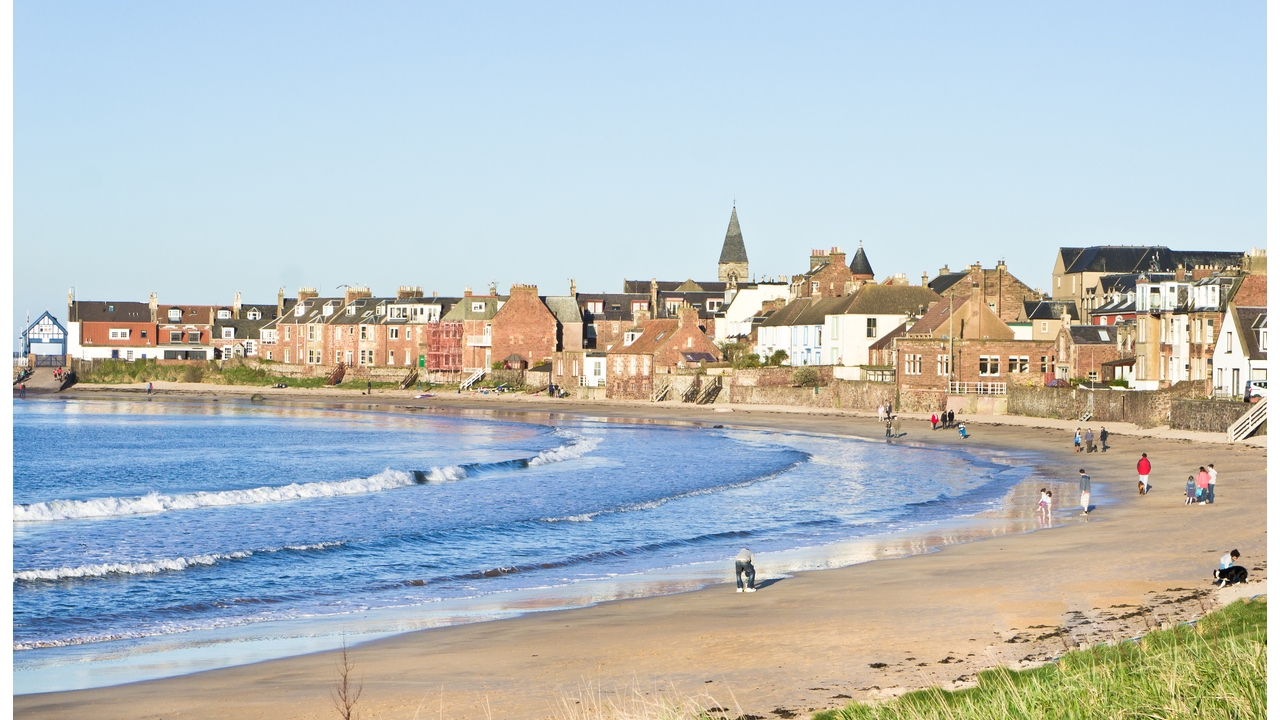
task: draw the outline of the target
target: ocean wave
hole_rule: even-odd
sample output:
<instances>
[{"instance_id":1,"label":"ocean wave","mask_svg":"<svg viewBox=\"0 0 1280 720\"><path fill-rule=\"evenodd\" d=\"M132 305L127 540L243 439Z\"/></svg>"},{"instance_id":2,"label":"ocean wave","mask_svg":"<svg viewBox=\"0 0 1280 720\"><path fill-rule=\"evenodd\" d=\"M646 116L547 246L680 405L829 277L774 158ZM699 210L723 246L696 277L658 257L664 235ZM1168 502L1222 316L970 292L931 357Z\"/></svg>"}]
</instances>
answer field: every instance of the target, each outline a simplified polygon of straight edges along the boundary
<instances>
[{"instance_id":1,"label":"ocean wave","mask_svg":"<svg viewBox=\"0 0 1280 720\"><path fill-rule=\"evenodd\" d=\"M14 583L53 582L70 579L107 577L113 575L145 575L186 570L192 567L211 566L221 562L288 551L301 552L326 549L343 545L343 542L324 542L308 545L290 545L263 550L208 554L132 563L106 563L48 569L36 569L13 572Z\"/></svg>"},{"instance_id":2,"label":"ocean wave","mask_svg":"<svg viewBox=\"0 0 1280 720\"><path fill-rule=\"evenodd\" d=\"M578 458L595 449L600 444L600 438L589 438L565 431L556 431L571 440L566 444L543 451L532 457L486 463L472 463L405 472L389 468L371 477L336 481L324 481L223 491L208 491L171 495L154 492L138 497L109 497L86 500L58 500L13 505L13 521L17 523L119 517L205 508L251 505L365 494L408 487L415 484L430 484L459 481L473 475L509 469L541 466Z\"/></svg>"}]
</instances>

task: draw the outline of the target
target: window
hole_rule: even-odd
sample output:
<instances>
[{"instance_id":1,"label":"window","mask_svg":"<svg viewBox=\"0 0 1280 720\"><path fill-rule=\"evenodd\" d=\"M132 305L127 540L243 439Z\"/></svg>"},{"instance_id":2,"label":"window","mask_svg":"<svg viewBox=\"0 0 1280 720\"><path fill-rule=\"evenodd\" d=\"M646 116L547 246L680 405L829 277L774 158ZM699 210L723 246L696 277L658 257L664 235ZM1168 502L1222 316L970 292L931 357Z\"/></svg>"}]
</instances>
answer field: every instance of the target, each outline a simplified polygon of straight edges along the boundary
<instances>
[{"instance_id":1,"label":"window","mask_svg":"<svg viewBox=\"0 0 1280 720\"><path fill-rule=\"evenodd\" d=\"M357 307L354 305L348 305L345 309L345 314L348 316L355 316Z\"/></svg>"},{"instance_id":2,"label":"window","mask_svg":"<svg viewBox=\"0 0 1280 720\"><path fill-rule=\"evenodd\" d=\"M260 331L260 338L263 343L274 344L277 339L277 330L267 330L265 329Z\"/></svg>"},{"instance_id":3,"label":"window","mask_svg":"<svg viewBox=\"0 0 1280 720\"><path fill-rule=\"evenodd\" d=\"M1040 356L1040 370L1041 374L1049 372L1049 360L1048 356Z\"/></svg>"},{"instance_id":4,"label":"window","mask_svg":"<svg viewBox=\"0 0 1280 720\"><path fill-rule=\"evenodd\" d=\"M994 355L990 356L984 355L979 357L979 376L1000 376L1000 355Z\"/></svg>"},{"instance_id":5,"label":"window","mask_svg":"<svg viewBox=\"0 0 1280 720\"><path fill-rule=\"evenodd\" d=\"M1028 356L1009 356L1008 361L1008 373L1028 373L1030 365Z\"/></svg>"},{"instance_id":6,"label":"window","mask_svg":"<svg viewBox=\"0 0 1280 720\"><path fill-rule=\"evenodd\" d=\"M109 338L112 340L128 340L130 335L130 329L109 329Z\"/></svg>"},{"instance_id":7,"label":"window","mask_svg":"<svg viewBox=\"0 0 1280 720\"><path fill-rule=\"evenodd\" d=\"M471 311L475 313L481 313L485 312L486 307L486 303L482 301L478 302L472 302L471 307Z\"/></svg>"},{"instance_id":8,"label":"window","mask_svg":"<svg viewBox=\"0 0 1280 720\"><path fill-rule=\"evenodd\" d=\"M360 327L360 340L365 341L369 339L368 326L362 325Z\"/></svg>"},{"instance_id":9,"label":"window","mask_svg":"<svg viewBox=\"0 0 1280 720\"><path fill-rule=\"evenodd\" d=\"M284 351L284 360L283 360L286 364L291 362L291 350L287 348Z\"/></svg>"},{"instance_id":10,"label":"window","mask_svg":"<svg viewBox=\"0 0 1280 720\"><path fill-rule=\"evenodd\" d=\"M187 333L187 344L199 344L201 341L201 331L192 331Z\"/></svg>"},{"instance_id":11,"label":"window","mask_svg":"<svg viewBox=\"0 0 1280 720\"><path fill-rule=\"evenodd\" d=\"M1230 354L1233 352L1233 333L1229 331L1224 334L1225 349L1223 353Z\"/></svg>"},{"instance_id":12,"label":"window","mask_svg":"<svg viewBox=\"0 0 1280 720\"><path fill-rule=\"evenodd\" d=\"M182 331L169 331L169 343L181 343L182 341L183 335Z\"/></svg>"},{"instance_id":13,"label":"window","mask_svg":"<svg viewBox=\"0 0 1280 720\"><path fill-rule=\"evenodd\" d=\"M182 313L181 309L176 308L168 309L168 318L170 322L176 322L180 321L182 317Z\"/></svg>"},{"instance_id":14,"label":"window","mask_svg":"<svg viewBox=\"0 0 1280 720\"><path fill-rule=\"evenodd\" d=\"M126 350L126 360L132 362L134 359L134 350Z\"/></svg>"},{"instance_id":15,"label":"window","mask_svg":"<svg viewBox=\"0 0 1280 720\"><path fill-rule=\"evenodd\" d=\"M284 329L285 333L284 337L285 341L291 341L291 327L293 326L286 325Z\"/></svg>"},{"instance_id":16,"label":"window","mask_svg":"<svg viewBox=\"0 0 1280 720\"><path fill-rule=\"evenodd\" d=\"M942 354L937 356L936 374L939 376L949 376L950 372L950 359L948 355Z\"/></svg>"},{"instance_id":17,"label":"window","mask_svg":"<svg viewBox=\"0 0 1280 720\"><path fill-rule=\"evenodd\" d=\"M877 318L868 318L866 321L866 337L871 338L877 337Z\"/></svg>"},{"instance_id":18,"label":"window","mask_svg":"<svg viewBox=\"0 0 1280 720\"><path fill-rule=\"evenodd\" d=\"M1098 382L1099 375L1097 371L1089 371L1087 374L1089 381L1094 382Z\"/></svg>"},{"instance_id":19,"label":"window","mask_svg":"<svg viewBox=\"0 0 1280 720\"><path fill-rule=\"evenodd\" d=\"M648 355L643 358L643 371L645 375L648 375L650 370L650 359Z\"/></svg>"},{"instance_id":20,"label":"window","mask_svg":"<svg viewBox=\"0 0 1280 720\"><path fill-rule=\"evenodd\" d=\"M646 311L650 308L647 301L632 301L632 309L633 313L639 311Z\"/></svg>"},{"instance_id":21,"label":"window","mask_svg":"<svg viewBox=\"0 0 1280 720\"><path fill-rule=\"evenodd\" d=\"M345 350L345 364L349 366L353 363L353 351L349 350Z\"/></svg>"},{"instance_id":22,"label":"window","mask_svg":"<svg viewBox=\"0 0 1280 720\"><path fill-rule=\"evenodd\" d=\"M308 350L307 361L308 364L320 364L322 360L320 350L316 349Z\"/></svg>"},{"instance_id":23,"label":"window","mask_svg":"<svg viewBox=\"0 0 1280 720\"><path fill-rule=\"evenodd\" d=\"M1266 329L1261 329L1259 336L1259 349L1263 352L1267 352L1267 335L1268 333Z\"/></svg>"},{"instance_id":24,"label":"window","mask_svg":"<svg viewBox=\"0 0 1280 720\"><path fill-rule=\"evenodd\" d=\"M669 315L675 315L678 309L680 304L680 300L668 300L666 304L666 313Z\"/></svg>"},{"instance_id":25,"label":"window","mask_svg":"<svg viewBox=\"0 0 1280 720\"><path fill-rule=\"evenodd\" d=\"M222 327L221 330L221 339L234 339L235 335L235 331L233 327Z\"/></svg>"},{"instance_id":26,"label":"window","mask_svg":"<svg viewBox=\"0 0 1280 720\"><path fill-rule=\"evenodd\" d=\"M721 307L724 301L717 299L708 299L706 302L706 309L710 312L717 312Z\"/></svg>"},{"instance_id":27,"label":"window","mask_svg":"<svg viewBox=\"0 0 1280 720\"><path fill-rule=\"evenodd\" d=\"M817 281L813 281L811 284L811 292L816 295L820 289L820 283Z\"/></svg>"},{"instance_id":28,"label":"window","mask_svg":"<svg viewBox=\"0 0 1280 720\"><path fill-rule=\"evenodd\" d=\"M273 360L273 352L272 350L268 350L266 354L266 359L269 360Z\"/></svg>"},{"instance_id":29,"label":"window","mask_svg":"<svg viewBox=\"0 0 1280 720\"><path fill-rule=\"evenodd\" d=\"M1048 323L1047 321L1041 321L1040 325L1041 325L1040 329L1042 333L1047 333L1047 329Z\"/></svg>"},{"instance_id":30,"label":"window","mask_svg":"<svg viewBox=\"0 0 1280 720\"><path fill-rule=\"evenodd\" d=\"M362 349L360 352L360 365L372 365L374 361L373 351Z\"/></svg>"},{"instance_id":31,"label":"window","mask_svg":"<svg viewBox=\"0 0 1280 720\"><path fill-rule=\"evenodd\" d=\"M304 315L305 309L305 305L302 303L297 303L294 308L294 313L295 317L300 317Z\"/></svg>"},{"instance_id":32,"label":"window","mask_svg":"<svg viewBox=\"0 0 1280 720\"><path fill-rule=\"evenodd\" d=\"M257 342L253 340L246 340L244 344L246 356L256 356L257 352Z\"/></svg>"},{"instance_id":33,"label":"window","mask_svg":"<svg viewBox=\"0 0 1280 720\"><path fill-rule=\"evenodd\" d=\"M615 358L615 374L621 374L623 366L623 361L620 356Z\"/></svg>"},{"instance_id":34,"label":"window","mask_svg":"<svg viewBox=\"0 0 1280 720\"><path fill-rule=\"evenodd\" d=\"M251 321L261 320L262 314L260 310L256 308L252 308L246 313L246 318Z\"/></svg>"},{"instance_id":35,"label":"window","mask_svg":"<svg viewBox=\"0 0 1280 720\"><path fill-rule=\"evenodd\" d=\"M335 364L341 363L341 357L342 351L339 350L335 350L334 360Z\"/></svg>"},{"instance_id":36,"label":"window","mask_svg":"<svg viewBox=\"0 0 1280 720\"><path fill-rule=\"evenodd\" d=\"M629 367L629 371L631 375L635 375L637 368L637 359L634 355L630 357Z\"/></svg>"},{"instance_id":37,"label":"window","mask_svg":"<svg viewBox=\"0 0 1280 720\"><path fill-rule=\"evenodd\" d=\"M393 327L388 329L388 338L394 340L399 339L400 329L395 327Z\"/></svg>"},{"instance_id":38,"label":"window","mask_svg":"<svg viewBox=\"0 0 1280 720\"><path fill-rule=\"evenodd\" d=\"M140 337L145 340L148 336L146 330L142 330L140 333Z\"/></svg>"},{"instance_id":39,"label":"window","mask_svg":"<svg viewBox=\"0 0 1280 720\"><path fill-rule=\"evenodd\" d=\"M918 375L922 374L922 356L918 354L906 354L904 357L904 373L908 375Z\"/></svg>"},{"instance_id":40,"label":"window","mask_svg":"<svg viewBox=\"0 0 1280 720\"><path fill-rule=\"evenodd\" d=\"M586 304L586 309L588 313L597 314L603 313L603 301L588 301Z\"/></svg>"},{"instance_id":41,"label":"window","mask_svg":"<svg viewBox=\"0 0 1280 720\"><path fill-rule=\"evenodd\" d=\"M405 339L408 340L412 339L412 328L405 328Z\"/></svg>"},{"instance_id":42,"label":"window","mask_svg":"<svg viewBox=\"0 0 1280 720\"><path fill-rule=\"evenodd\" d=\"M624 335L624 346L629 346L635 342L642 333L642 331L635 330L629 331Z\"/></svg>"},{"instance_id":43,"label":"window","mask_svg":"<svg viewBox=\"0 0 1280 720\"><path fill-rule=\"evenodd\" d=\"M224 309L219 309L216 314L217 319L225 320L227 319L231 319L231 311Z\"/></svg>"},{"instance_id":44,"label":"window","mask_svg":"<svg viewBox=\"0 0 1280 720\"><path fill-rule=\"evenodd\" d=\"M315 341L318 336L318 325L307 325L307 341Z\"/></svg>"},{"instance_id":45,"label":"window","mask_svg":"<svg viewBox=\"0 0 1280 720\"><path fill-rule=\"evenodd\" d=\"M603 374L603 363L598 361L593 363L592 362L593 370L593 376L597 377L601 377Z\"/></svg>"},{"instance_id":46,"label":"window","mask_svg":"<svg viewBox=\"0 0 1280 720\"><path fill-rule=\"evenodd\" d=\"M388 365L395 365L395 351L388 351Z\"/></svg>"},{"instance_id":47,"label":"window","mask_svg":"<svg viewBox=\"0 0 1280 720\"><path fill-rule=\"evenodd\" d=\"M1138 339L1137 341L1141 343L1146 342L1146 323L1143 318L1138 318L1137 321Z\"/></svg>"},{"instance_id":48,"label":"window","mask_svg":"<svg viewBox=\"0 0 1280 720\"><path fill-rule=\"evenodd\" d=\"M1207 320L1207 325L1205 338L1205 342L1212 343L1214 335L1214 319L1211 318Z\"/></svg>"}]
</instances>

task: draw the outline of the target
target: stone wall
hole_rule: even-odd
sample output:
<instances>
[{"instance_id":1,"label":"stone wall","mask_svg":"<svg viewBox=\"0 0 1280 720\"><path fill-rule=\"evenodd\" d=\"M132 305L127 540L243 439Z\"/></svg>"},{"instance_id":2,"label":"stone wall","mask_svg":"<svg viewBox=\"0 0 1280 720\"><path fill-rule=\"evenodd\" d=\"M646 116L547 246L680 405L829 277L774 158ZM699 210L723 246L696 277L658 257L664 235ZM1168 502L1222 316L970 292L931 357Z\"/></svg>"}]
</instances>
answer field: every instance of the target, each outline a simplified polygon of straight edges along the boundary
<instances>
[{"instance_id":1,"label":"stone wall","mask_svg":"<svg viewBox=\"0 0 1280 720\"><path fill-rule=\"evenodd\" d=\"M1212 400L1176 399L1171 401L1171 428L1176 429L1206 432L1225 433L1229 426L1251 409L1251 403Z\"/></svg>"},{"instance_id":2,"label":"stone wall","mask_svg":"<svg viewBox=\"0 0 1280 720\"><path fill-rule=\"evenodd\" d=\"M746 387L753 386L770 387L790 387L792 383L792 377L796 368L788 366L780 367L741 369L733 371L733 377L732 381L734 385ZM829 385L834 379L834 366L821 365L807 366L818 373L818 384L822 386Z\"/></svg>"},{"instance_id":3,"label":"stone wall","mask_svg":"<svg viewBox=\"0 0 1280 720\"><path fill-rule=\"evenodd\" d=\"M735 376L728 386L728 402L742 404L763 404L831 408L849 410L874 411L878 405L893 403L895 399L895 388L892 384L860 381L831 380L825 386L798 388L789 386L789 375L785 386L777 383L745 385L738 383Z\"/></svg>"},{"instance_id":4,"label":"stone wall","mask_svg":"<svg viewBox=\"0 0 1280 720\"><path fill-rule=\"evenodd\" d=\"M1201 381L1182 383L1160 391L1130 391L1106 389L1030 387L1009 386L1007 412L1014 415L1066 419L1079 419L1090 410L1089 399L1092 394L1092 421L1097 422L1127 422L1143 427L1166 425L1182 429L1191 429L1187 424L1213 426L1216 411L1198 410L1195 405L1182 405L1178 412L1190 414L1175 416L1173 411L1174 403L1192 402L1204 396L1205 384ZM1202 413L1209 413L1204 420L1198 419Z\"/></svg>"}]
</instances>

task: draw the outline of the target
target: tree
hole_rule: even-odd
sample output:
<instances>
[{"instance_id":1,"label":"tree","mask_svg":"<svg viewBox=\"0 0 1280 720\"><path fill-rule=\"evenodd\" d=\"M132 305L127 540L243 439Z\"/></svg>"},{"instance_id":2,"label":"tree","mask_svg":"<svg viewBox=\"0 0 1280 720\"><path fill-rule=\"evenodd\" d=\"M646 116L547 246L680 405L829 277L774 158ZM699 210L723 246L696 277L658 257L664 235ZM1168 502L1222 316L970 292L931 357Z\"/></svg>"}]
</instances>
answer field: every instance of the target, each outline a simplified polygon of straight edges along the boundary
<instances>
[{"instance_id":1,"label":"tree","mask_svg":"<svg viewBox=\"0 0 1280 720\"><path fill-rule=\"evenodd\" d=\"M816 369L806 366L796 368L792 374L792 385L798 387L816 387L821 379Z\"/></svg>"},{"instance_id":2,"label":"tree","mask_svg":"<svg viewBox=\"0 0 1280 720\"><path fill-rule=\"evenodd\" d=\"M780 366L790 358L786 351L780 349L777 350L765 360L765 366Z\"/></svg>"},{"instance_id":3,"label":"tree","mask_svg":"<svg viewBox=\"0 0 1280 720\"><path fill-rule=\"evenodd\" d=\"M342 645L339 664L337 670L337 679L334 687L331 691L331 698L336 709L343 720L354 720L358 717L354 709L362 692L363 686L362 680L353 686L353 679L354 663L349 659L347 646L344 638Z\"/></svg>"}]
</instances>

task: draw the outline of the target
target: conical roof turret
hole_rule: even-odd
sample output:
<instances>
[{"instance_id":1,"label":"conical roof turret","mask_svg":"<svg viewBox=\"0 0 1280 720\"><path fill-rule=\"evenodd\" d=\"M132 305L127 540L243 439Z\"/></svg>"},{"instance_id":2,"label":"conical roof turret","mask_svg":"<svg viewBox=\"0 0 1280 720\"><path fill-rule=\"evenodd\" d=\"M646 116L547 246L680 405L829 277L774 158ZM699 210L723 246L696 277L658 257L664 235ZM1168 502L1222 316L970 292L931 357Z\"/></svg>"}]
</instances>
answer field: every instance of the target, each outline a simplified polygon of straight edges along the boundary
<instances>
[{"instance_id":1,"label":"conical roof turret","mask_svg":"<svg viewBox=\"0 0 1280 720\"><path fill-rule=\"evenodd\" d=\"M849 267L853 275L858 276L865 276L869 279L874 278L874 272L864 251L860 243L859 247L852 260Z\"/></svg>"}]
</instances>

